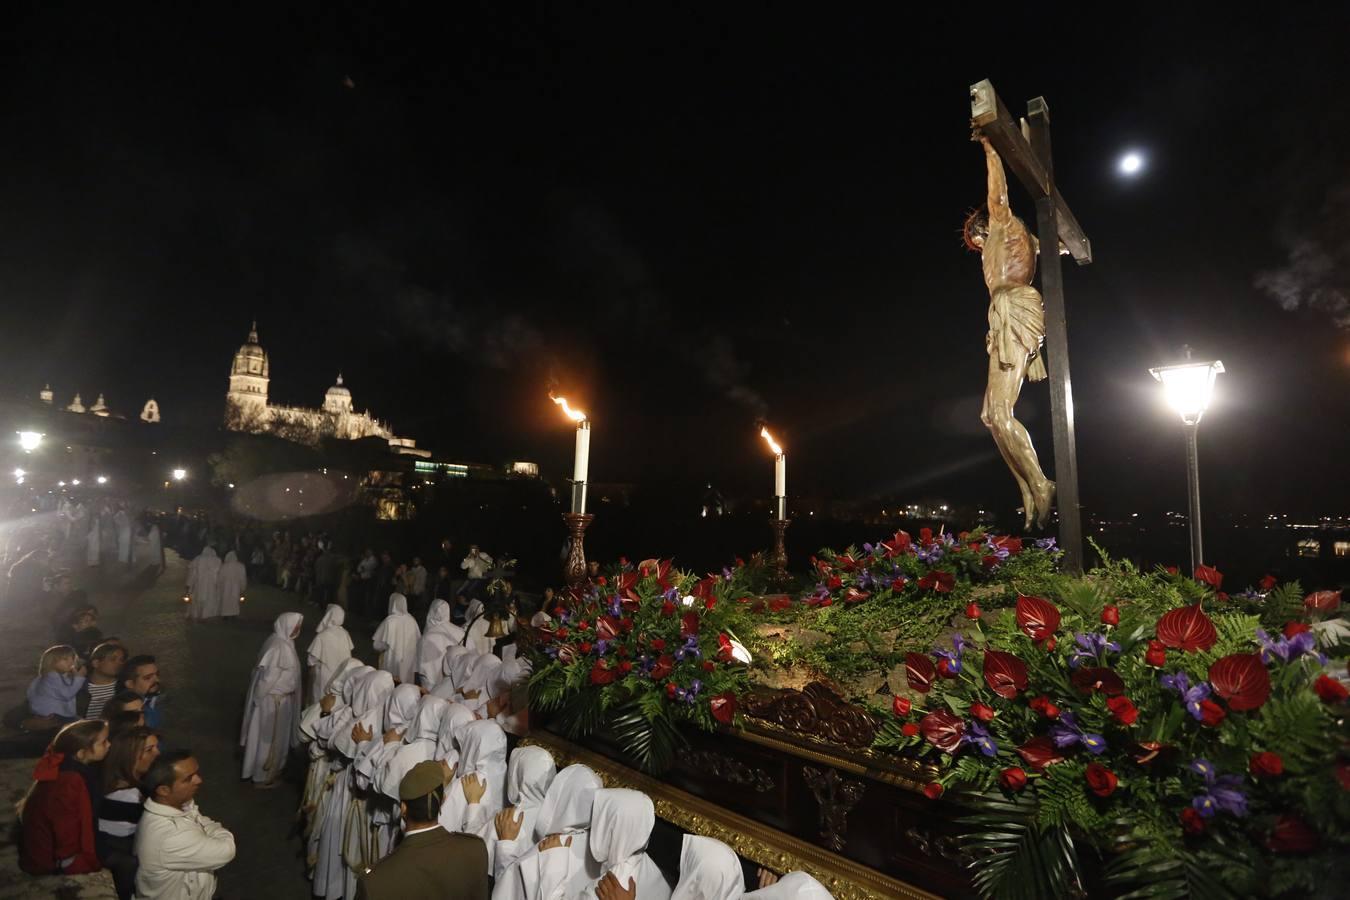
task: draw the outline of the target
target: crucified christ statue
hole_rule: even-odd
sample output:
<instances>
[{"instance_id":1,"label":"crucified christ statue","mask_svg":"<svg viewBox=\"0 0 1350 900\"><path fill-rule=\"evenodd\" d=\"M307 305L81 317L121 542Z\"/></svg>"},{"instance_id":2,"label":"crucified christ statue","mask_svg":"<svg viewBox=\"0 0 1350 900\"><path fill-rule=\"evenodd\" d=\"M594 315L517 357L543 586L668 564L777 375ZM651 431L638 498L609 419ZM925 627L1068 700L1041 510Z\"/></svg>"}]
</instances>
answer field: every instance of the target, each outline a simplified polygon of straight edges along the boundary
<instances>
[{"instance_id":1,"label":"crucified christ statue","mask_svg":"<svg viewBox=\"0 0 1350 900\"><path fill-rule=\"evenodd\" d=\"M1047 377L1040 349L1045 335L1045 319L1041 295L1031 283L1035 272L1038 244L1023 222L1011 212L1002 160L987 138L977 133L974 138L983 146L987 166L988 206L969 215L964 230L967 245L981 254L984 279L990 294L986 348L989 356L988 379L981 416L1020 489L1025 512L1025 527L1045 527L1050 516L1056 485L1045 476L1028 432L1013 414L1024 380L1039 381Z\"/></svg>"}]
</instances>

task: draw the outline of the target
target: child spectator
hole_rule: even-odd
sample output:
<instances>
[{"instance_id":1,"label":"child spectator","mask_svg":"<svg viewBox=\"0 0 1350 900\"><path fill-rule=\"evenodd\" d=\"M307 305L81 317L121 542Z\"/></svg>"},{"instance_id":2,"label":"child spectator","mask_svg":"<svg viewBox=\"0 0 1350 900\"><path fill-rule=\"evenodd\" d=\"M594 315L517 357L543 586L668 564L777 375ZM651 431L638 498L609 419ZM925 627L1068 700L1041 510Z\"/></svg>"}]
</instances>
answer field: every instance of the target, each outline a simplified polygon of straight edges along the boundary
<instances>
[{"instance_id":1,"label":"child spectator","mask_svg":"<svg viewBox=\"0 0 1350 900\"><path fill-rule=\"evenodd\" d=\"M84 688L86 680L75 649L68 645L57 645L47 649L41 657L38 676L30 684L27 691L28 702L33 715L38 717L53 716L68 722L74 721L77 715L76 696Z\"/></svg>"},{"instance_id":2,"label":"child spectator","mask_svg":"<svg viewBox=\"0 0 1350 900\"><path fill-rule=\"evenodd\" d=\"M81 874L100 870L94 840L95 815L93 799L101 796L91 765L102 760L108 752L107 724L98 720L85 720L69 724L59 732L35 767L33 784L18 809L22 825L21 869L30 874Z\"/></svg>"},{"instance_id":3,"label":"child spectator","mask_svg":"<svg viewBox=\"0 0 1350 900\"><path fill-rule=\"evenodd\" d=\"M75 609L69 616L64 627L58 629L57 642L74 647L78 655L83 659L87 659L93 648L103 641L102 633L98 627L98 610L91 605L83 605Z\"/></svg>"},{"instance_id":4,"label":"child spectator","mask_svg":"<svg viewBox=\"0 0 1350 900\"><path fill-rule=\"evenodd\" d=\"M88 680L77 704L81 716L85 718L100 718L105 705L119 691L118 675L126 660L126 650L119 643L105 641L94 648L90 656Z\"/></svg>"}]
</instances>

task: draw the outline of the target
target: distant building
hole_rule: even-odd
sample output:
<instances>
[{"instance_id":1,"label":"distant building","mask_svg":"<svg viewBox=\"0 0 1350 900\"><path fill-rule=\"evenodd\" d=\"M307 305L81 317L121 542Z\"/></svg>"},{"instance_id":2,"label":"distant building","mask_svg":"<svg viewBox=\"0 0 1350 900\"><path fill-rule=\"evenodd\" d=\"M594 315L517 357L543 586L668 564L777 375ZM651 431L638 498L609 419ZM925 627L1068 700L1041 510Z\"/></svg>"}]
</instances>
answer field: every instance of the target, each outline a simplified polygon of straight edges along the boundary
<instances>
[{"instance_id":1,"label":"distant building","mask_svg":"<svg viewBox=\"0 0 1350 900\"><path fill-rule=\"evenodd\" d=\"M247 339L233 357L225 406L225 425L232 430L256 433L269 433L298 443L317 444L326 437L348 440L376 437L386 440L396 453L429 458L429 451L417 449L414 439L397 437L387 425L377 420L368 411L355 413L350 392L339 373L335 384L327 390L321 409L278 405L269 402L269 360L267 352L260 346L255 321Z\"/></svg>"}]
</instances>

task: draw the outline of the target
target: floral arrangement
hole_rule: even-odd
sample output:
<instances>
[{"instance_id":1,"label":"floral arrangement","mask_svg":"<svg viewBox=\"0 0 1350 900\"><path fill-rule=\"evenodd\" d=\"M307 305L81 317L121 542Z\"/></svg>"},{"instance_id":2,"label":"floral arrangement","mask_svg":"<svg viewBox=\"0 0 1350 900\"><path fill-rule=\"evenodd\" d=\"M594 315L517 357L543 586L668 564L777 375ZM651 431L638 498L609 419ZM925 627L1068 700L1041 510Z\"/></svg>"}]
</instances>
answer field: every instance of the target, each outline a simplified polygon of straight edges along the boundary
<instances>
[{"instance_id":1,"label":"floral arrangement","mask_svg":"<svg viewBox=\"0 0 1350 900\"><path fill-rule=\"evenodd\" d=\"M894 690L877 748L933 758L943 773L924 790L934 800L959 787L978 812L968 819L967 847L978 858L974 882L983 895L1063 896L1088 891L1077 854L1086 847L1104 858L1106 890L1126 896L1269 896L1334 884L1334 871L1350 843L1350 771L1344 660L1350 628L1336 615L1340 592L1303 594L1296 583L1279 587L1269 578L1257 589L1230 598L1221 593L1222 574L1201 566L1194 580L1163 571L1149 575L1110 561L1083 579L1060 578L1041 596L1021 594L1005 609L985 609L972 600L960 613L966 624L926 651L907 652L904 685Z\"/></svg>"},{"instance_id":2,"label":"floral arrangement","mask_svg":"<svg viewBox=\"0 0 1350 900\"><path fill-rule=\"evenodd\" d=\"M534 631L528 646L535 673L530 680L531 707L550 712L570 737L581 737L604 727L648 771L665 768L682 742L677 726L688 725L707 730L734 722L738 694L746 688L749 654L736 635L749 606L748 571L742 564L702 577L674 569L670 560L652 560L634 565L623 559L616 569L550 611L554 621Z\"/></svg>"}]
</instances>

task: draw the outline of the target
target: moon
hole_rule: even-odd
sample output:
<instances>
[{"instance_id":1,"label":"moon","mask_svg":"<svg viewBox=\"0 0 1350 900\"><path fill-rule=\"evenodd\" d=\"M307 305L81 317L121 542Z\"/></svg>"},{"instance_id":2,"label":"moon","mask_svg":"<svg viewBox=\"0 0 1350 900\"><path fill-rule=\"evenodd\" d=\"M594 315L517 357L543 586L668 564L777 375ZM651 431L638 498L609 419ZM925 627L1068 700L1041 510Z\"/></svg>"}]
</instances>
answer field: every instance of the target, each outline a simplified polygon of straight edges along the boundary
<instances>
[{"instance_id":1,"label":"moon","mask_svg":"<svg viewBox=\"0 0 1350 900\"><path fill-rule=\"evenodd\" d=\"M1134 176L1141 172L1144 167L1144 158L1139 152L1131 151L1124 154L1120 159L1118 165L1119 172L1126 176Z\"/></svg>"}]
</instances>

